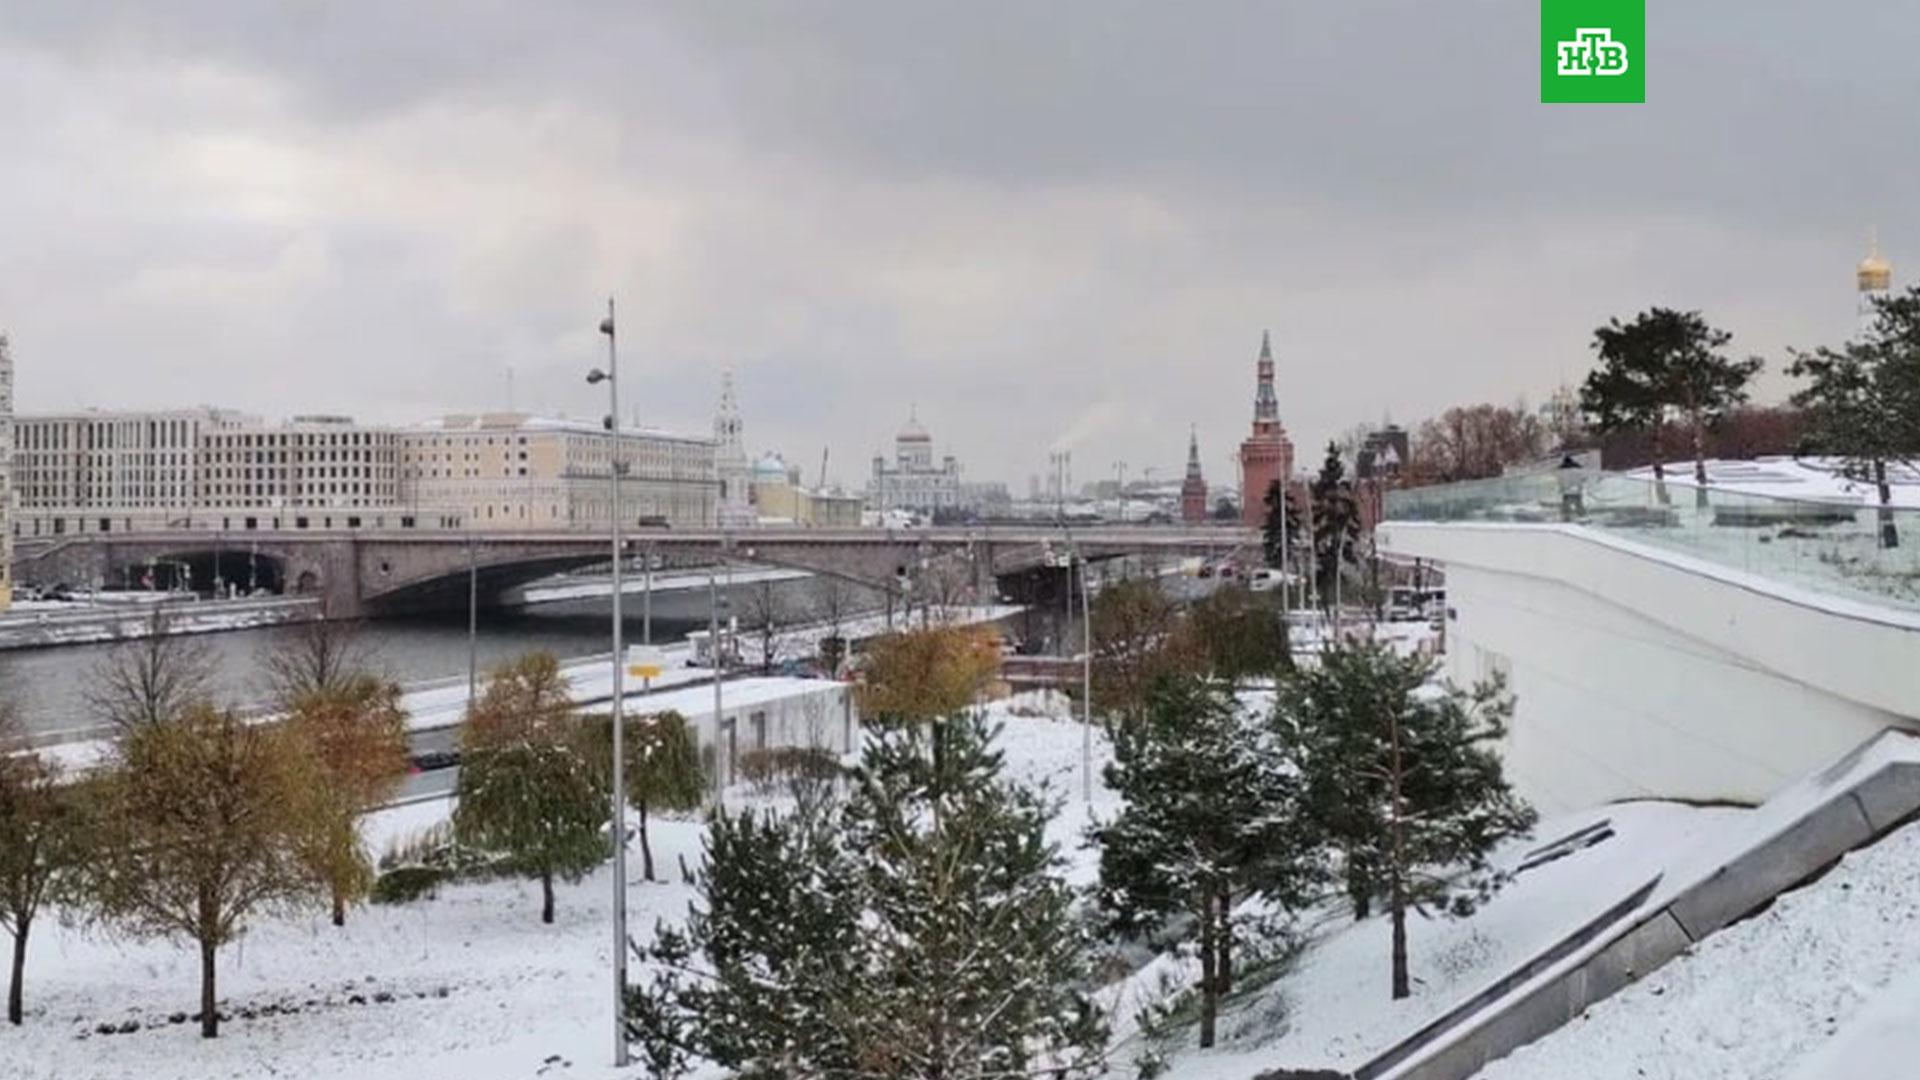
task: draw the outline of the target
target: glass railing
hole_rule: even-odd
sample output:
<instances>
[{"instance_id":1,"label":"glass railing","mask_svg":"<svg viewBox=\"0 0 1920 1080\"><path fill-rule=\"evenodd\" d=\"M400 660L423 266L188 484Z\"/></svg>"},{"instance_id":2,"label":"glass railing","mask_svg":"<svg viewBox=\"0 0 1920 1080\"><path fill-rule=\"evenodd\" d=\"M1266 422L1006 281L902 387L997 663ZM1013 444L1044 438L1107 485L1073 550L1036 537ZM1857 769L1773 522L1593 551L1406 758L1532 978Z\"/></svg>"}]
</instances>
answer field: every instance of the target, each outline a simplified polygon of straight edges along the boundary
<instances>
[{"instance_id":1,"label":"glass railing","mask_svg":"<svg viewBox=\"0 0 1920 1080\"><path fill-rule=\"evenodd\" d=\"M1883 512L1872 499L1787 499L1713 487L1703 490L1670 480L1662 486L1645 477L1571 469L1388 492L1385 503L1386 520L1415 522L1572 523L1803 588L1920 611L1920 509L1898 508ZM1898 546L1884 547L1883 535L1890 527Z\"/></svg>"}]
</instances>

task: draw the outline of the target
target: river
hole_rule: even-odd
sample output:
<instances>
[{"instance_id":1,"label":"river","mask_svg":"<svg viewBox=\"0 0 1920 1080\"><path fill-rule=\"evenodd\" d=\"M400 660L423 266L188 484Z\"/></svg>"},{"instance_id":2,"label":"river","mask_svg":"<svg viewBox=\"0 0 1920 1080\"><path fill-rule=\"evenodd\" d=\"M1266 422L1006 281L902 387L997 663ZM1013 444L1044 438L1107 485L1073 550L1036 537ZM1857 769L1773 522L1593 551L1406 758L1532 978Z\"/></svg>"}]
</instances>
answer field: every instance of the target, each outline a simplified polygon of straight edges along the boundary
<instances>
[{"instance_id":1,"label":"river","mask_svg":"<svg viewBox=\"0 0 1920 1080\"><path fill-rule=\"evenodd\" d=\"M43 740L63 732L78 734L98 726L87 700L87 690L119 645L93 644L0 652L0 698L11 706L30 732ZM608 651L610 598L604 595L480 613L474 651L481 670L529 651L543 648L564 659ZM464 612L367 621L360 625L358 640L373 668L404 684L466 675L469 661L468 625ZM259 658L287 629L260 628L194 635L191 642L210 651L216 663L215 696L224 704L252 709L265 701ZM753 603L747 590L772 588L785 620L804 621L818 606L821 589L814 579L792 579L759 586L736 585L732 607L746 623ZM653 630L655 642L674 642L707 625L704 602L697 618L686 618L687 603L681 602L677 619L654 613ZM623 611L628 643L641 643L642 625L639 598L631 595ZM867 595L864 604L874 603L878 595Z\"/></svg>"}]
</instances>

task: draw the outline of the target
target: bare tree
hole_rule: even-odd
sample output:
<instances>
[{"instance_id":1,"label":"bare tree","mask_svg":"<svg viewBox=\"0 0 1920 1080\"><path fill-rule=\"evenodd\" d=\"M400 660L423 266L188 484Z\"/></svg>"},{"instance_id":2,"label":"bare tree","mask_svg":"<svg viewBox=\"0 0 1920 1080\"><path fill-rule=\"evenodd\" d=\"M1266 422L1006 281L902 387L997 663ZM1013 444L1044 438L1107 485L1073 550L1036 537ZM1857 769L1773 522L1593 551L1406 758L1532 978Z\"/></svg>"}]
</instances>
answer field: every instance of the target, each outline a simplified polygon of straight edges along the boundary
<instances>
[{"instance_id":1,"label":"bare tree","mask_svg":"<svg viewBox=\"0 0 1920 1080\"><path fill-rule=\"evenodd\" d=\"M84 695L90 710L123 733L133 729L168 722L192 703L210 697L217 669L214 653L204 642L173 632L167 614L157 606L149 615L144 636L116 647L98 667Z\"/></svg>"},{"instance_id":2,"label":"bare tree","mask_svg":"<svg viewBox=\"0 0 1920 1080\"><path fill-rule=\"evenodd\" d=\"M303 698L336 694L367 672L367 650L359 636L359 624L349 621L323 618L283 628L264 649L259 660L268 691L279 709L287 710Z\"/></svg>"},{"instance_id":3,"label":"bare tree","mask_svg":"<svg viewBox=\"0 0 1920 1080\"><path fill-rule=\"evenodd\" d=\"M846 624L856 608L855 588L843 578L822 574L814 579L813 611L824 630L820 647L820 658L830 675L837 675L847 651L845 636Z\"/></svg>"},{"instance_id":4,"label":"bare tree","mask_svg":"<svg viewBox=\"0 0 1920 1080\"><path fill-rule=\"evenodd\" d=\"M782 652L781 627L787 616L787 604L776 590L774 581L759 581L749 589L743 608L743 625L758 641L760 653L760 671L769 673Z\"/></svg>"}]
</instances>

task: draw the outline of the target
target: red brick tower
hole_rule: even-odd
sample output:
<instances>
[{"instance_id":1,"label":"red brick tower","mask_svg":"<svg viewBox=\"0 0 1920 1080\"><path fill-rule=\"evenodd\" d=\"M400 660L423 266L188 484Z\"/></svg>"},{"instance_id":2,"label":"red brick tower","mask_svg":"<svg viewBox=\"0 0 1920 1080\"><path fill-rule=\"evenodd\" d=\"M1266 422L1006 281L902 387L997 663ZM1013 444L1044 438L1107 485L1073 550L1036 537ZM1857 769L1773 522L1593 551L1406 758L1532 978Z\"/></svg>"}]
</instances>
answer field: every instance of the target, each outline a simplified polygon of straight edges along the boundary
<instances>
[{"instance_id":1,"label":"red brick tower","mask_svg":"<svg viewBox=\"0 0 1920 1080\"><path fill-rule=\"evenodd\" d=\"M1262 525L1266 516L1265 497L1272 483L1284 480L1290 482L1293 470L1293 447L1280 421L1274 383L1275 367L1268 333L1264 332L1257 367L1257 385L1251 434L1240 446L1242 521L1249 526Z\"/></svg>"},{"instance_id":2,"label":"red brick tower","mask_svg":"<svg viewBox=\"0 0 1920 1080\"><path fill-rule=\"evenodd\" d=\"M1189 524L1202 523L1207 520L1207 486L1203 476L1197 448L1197 435L1190 430L1190 445L1185 477L1181 487L1181 513L1182 521Z\"/></svg>"}]
</instances>

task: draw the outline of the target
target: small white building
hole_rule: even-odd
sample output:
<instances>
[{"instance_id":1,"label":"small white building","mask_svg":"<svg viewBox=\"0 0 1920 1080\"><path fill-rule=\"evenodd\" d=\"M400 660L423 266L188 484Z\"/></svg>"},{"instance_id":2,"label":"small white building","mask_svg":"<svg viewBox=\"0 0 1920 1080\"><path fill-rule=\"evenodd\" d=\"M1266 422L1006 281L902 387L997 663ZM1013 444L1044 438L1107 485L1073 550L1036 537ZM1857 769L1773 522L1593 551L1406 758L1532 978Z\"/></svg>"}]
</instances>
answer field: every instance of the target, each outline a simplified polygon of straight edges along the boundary
<instances>
[{"instance_id":1,"label":"small white building","mask_svg":"<svg viewBox=\"0 0 1920 1080\"><path fill-rule=\"evenodd\" d=\"M660 692L627 703L628 713L641 715L672 711L682 714L693 728L703 751L710 746L719 747L714 762L729 785L737 779L739 756L749 751L774 747L809 747L844 755L858 748L859 717L851 684L832 680L781 677L741 677L728 679L721 685L719 721L715 722L714 687L710 684Z\"/></svg>"}]
</instances>

